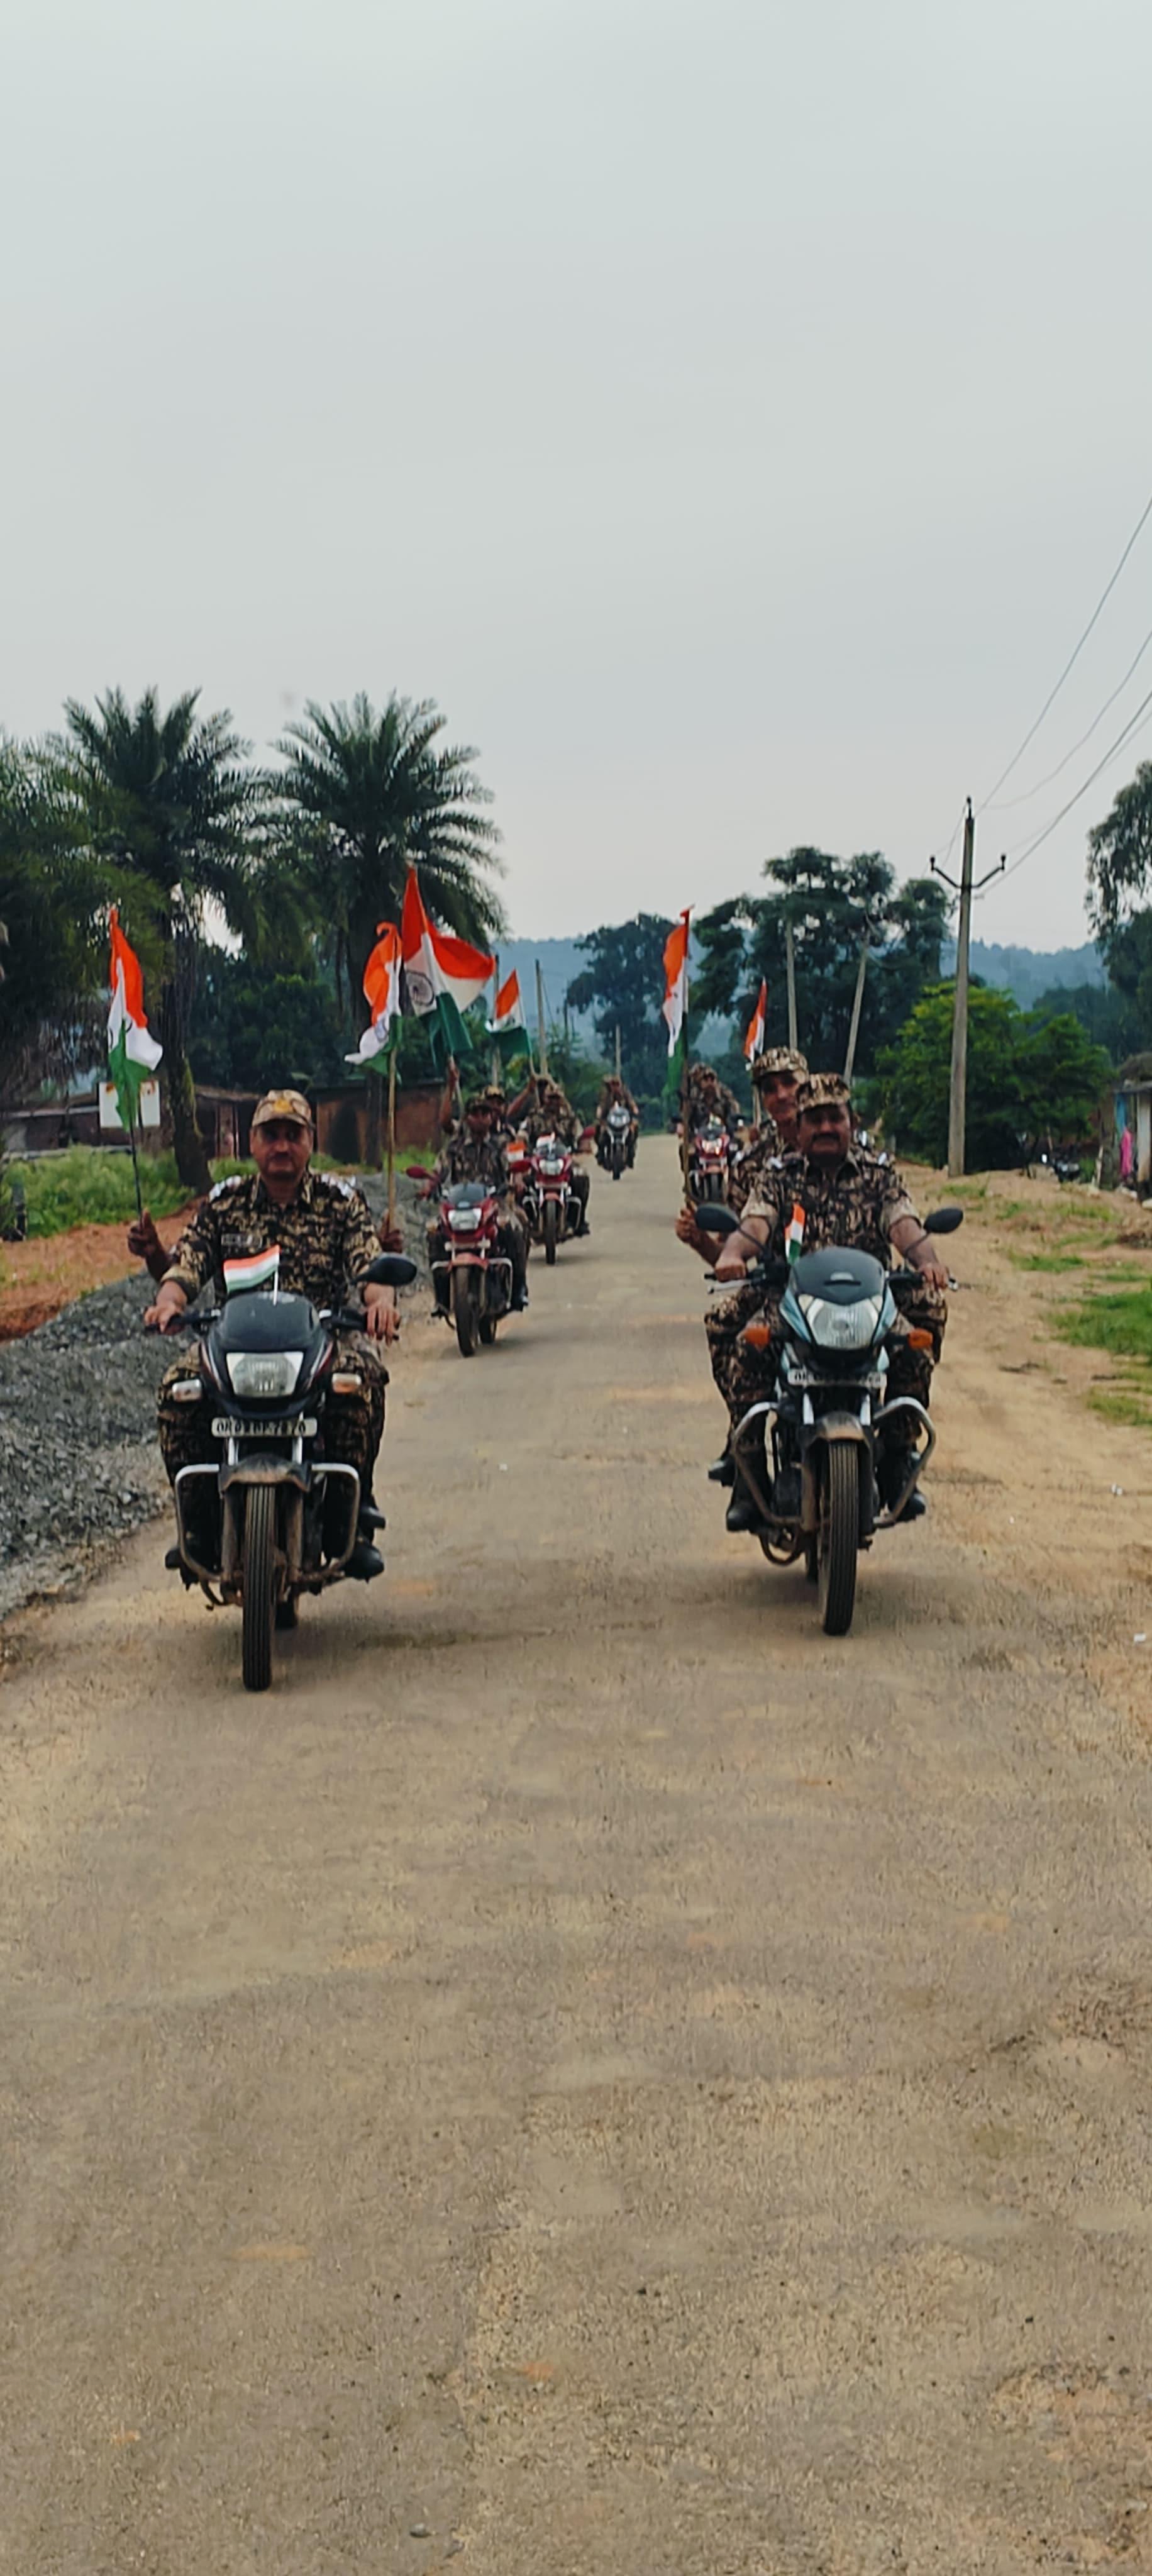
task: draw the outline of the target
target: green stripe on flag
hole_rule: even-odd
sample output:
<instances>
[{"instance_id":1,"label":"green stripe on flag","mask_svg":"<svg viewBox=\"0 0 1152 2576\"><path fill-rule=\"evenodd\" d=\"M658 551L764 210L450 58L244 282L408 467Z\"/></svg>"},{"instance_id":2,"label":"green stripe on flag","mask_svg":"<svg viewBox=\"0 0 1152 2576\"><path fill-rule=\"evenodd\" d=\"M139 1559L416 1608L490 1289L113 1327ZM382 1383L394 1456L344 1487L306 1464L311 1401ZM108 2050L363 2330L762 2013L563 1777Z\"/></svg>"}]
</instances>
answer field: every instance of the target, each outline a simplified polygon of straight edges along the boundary
<instances>
[{"instance_id":1,"label":"green stripe on flag","mask_svg":"<svg viewBox=\"0 0 1152 2576\"><path fill-rule=\"evenodd\" d=\"M124 1019L117 1042L109 1049L108 1062L109 1079L115 1090L119 1117L126 1132L138 1123L140 1087L145 1077L145 1068L129 1056L127 1046L128 1021Z\"/></svg>"}]
</instances>

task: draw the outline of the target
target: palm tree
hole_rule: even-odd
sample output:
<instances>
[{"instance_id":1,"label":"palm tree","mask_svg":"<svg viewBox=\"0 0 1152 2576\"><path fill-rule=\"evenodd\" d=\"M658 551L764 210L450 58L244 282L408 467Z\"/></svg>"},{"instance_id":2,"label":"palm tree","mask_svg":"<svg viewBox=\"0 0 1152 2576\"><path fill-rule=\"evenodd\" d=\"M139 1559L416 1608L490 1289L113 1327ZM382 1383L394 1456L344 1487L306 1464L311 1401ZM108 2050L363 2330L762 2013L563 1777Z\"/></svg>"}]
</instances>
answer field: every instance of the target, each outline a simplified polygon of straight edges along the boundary
<instances>
[{"instance_id":1,"label":"palm tree","mask_svg":"<svg viewBox=\"0 0 1152 2576\"><path fill-rule=\"evenodd\" d=\"M478 755L469 747L437 745L446 720L432 701L414 702L391 694L381 712L362 694L326 709L311 701L277 746L286 768L268 782L296 828L321 920L328 924L338 988L352 1013L358 1000L361 975L381 920L399 921L408 862L419 863L422 893L429 912L457 935L481 945L504 927L500 904L483 875L498 869L499 830L481 809L492 801L471 765Z\"/></svg>"},{"instance_id":2,"label":"palm tree","mask_svg":"<svg viewBox=\"0 0 1152 2576\"><path fill-rule=\"evenodd\" d=\"M149 933L161 963L158 1023L177 1165L182 1180L197 1193L209 1188L210 1174L196 1118L194 1088L186 1052L187 1023L195 981L196 957L209 907L216 906L231 929L251 938L258 918L259 892L253 837L261 784L246 764L248 748L233 732L228 712L197 718L198 691L187 692L162 714L155 689L147 690L134 710L115 688L91 709L67 700L68 733L60 746L95 852L118 870L129 893L126 925L147 948Z\"/></svg>"}]
</instances>

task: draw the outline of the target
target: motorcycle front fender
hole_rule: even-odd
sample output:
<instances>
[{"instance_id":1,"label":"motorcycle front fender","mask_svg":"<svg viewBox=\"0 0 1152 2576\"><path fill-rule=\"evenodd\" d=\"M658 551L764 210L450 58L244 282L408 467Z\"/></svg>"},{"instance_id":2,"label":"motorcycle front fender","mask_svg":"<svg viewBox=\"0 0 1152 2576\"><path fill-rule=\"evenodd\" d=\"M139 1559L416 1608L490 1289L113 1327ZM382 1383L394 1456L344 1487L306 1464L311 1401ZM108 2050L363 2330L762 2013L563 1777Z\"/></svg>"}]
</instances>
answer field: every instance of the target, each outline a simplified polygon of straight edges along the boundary
<instances>
[{"instance_id":1,"label":"motorcycle front fender","mask_svg":"<svg viewBox=\"0 0 1152 2576\"><path fill-rule=\"evenodd\" d=\"M856 1445L868 1460L868 1473L861 1472L861 1502L860 1539L870 1538L874 1524L871 1465L873 1446L872 1430L853 1413L842 1410L822 1415L802 1432L802 1497L801 1524L806 1536L813 1536L818 1528L819 1516L816 1469L816 1456L820 1447L847 1443Z\"/></svg>"}]
</instances>

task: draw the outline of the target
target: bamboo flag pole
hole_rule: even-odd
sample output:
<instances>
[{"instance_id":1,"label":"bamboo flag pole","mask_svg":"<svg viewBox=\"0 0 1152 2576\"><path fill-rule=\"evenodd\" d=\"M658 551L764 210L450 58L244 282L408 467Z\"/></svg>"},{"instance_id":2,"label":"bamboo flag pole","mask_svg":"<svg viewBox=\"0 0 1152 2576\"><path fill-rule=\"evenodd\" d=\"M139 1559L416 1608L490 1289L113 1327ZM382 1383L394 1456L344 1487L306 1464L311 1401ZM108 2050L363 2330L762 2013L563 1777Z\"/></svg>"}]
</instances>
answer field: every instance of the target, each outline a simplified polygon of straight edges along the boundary
<instances>
[{"instance_id":1,"label":"bamboo flag pole","mask_svg":"<svg viewBox=\"0 0 1152 2576\"><path fill-rule=\"evenodd\" d=\"M394 1229L396 1217L396 1103L397 1047L394 1043L389 1054L387 1160L388 1206L388 1225L390 1230Z\"/></svg>"},{"instance_id":2,"label":"bamboo flag pole","mask_svg":"<svg viewBox=\"0 0 1152 2576\"><path fill-rule=\"evenodd\" d=\"M135 1119L135 1101L130 1089L129 1096L129 1117L128 1128L134 1177L135 1191L138 1218L142 1220L143 1214L142 1193L137 1149Z\"/></svg>"}]
</instances>

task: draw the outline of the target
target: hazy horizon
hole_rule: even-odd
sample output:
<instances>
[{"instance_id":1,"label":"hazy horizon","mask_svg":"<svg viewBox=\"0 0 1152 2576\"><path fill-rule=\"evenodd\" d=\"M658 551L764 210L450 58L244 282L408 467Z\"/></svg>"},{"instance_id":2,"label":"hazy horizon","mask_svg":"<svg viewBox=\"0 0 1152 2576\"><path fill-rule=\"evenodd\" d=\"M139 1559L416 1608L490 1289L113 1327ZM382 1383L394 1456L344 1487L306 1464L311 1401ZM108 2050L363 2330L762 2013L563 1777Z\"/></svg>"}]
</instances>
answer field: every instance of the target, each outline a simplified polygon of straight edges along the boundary
<instances>
[{"instance_id":1,"label":"hazy horizon","mask_svg":"<svg viewBox=\"0 0 1152 2576\"><path fill-rule=\"evenodd\" d=\"M797 843L884 852L902 877L944 853L968 792L985 801L1069 656L1149 495L1152 367L1139 292L1150 189L1143 124L1152 24L1134 0L1019 0L952 18L905 0L795 12L766 1L430 0L415 14L378 0L202 0L193 17L129 0L19 0L7 26L3 194L11 249L5 367L6 597L0 723L17 734L55 727L64 697L198 686L262 751L308 698L435 697L454 740L474 743L505 839L507 912L526 938L755 889L763 860ZM977 835L977 874L1050 820L1152 687L1152 653L1077 752L1152 624L1152 523L1148 525L1071 679ZM1084 839L1152 742L1137 735L1034 858L976 906L981 938L1054 947L1083 941Z\"/></svg>"}]
</instances>

